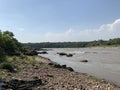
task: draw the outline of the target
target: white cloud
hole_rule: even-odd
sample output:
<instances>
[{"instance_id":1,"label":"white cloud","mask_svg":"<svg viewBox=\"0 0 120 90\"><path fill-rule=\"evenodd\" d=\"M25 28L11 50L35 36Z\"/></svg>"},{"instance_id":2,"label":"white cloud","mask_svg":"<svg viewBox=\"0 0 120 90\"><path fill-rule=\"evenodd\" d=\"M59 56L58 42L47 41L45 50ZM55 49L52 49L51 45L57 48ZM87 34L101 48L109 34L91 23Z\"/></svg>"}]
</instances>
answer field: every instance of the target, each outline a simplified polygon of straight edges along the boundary
<instances>
[{"instance_id":1,"label":"white cloud","mask_svg":"<svg viewBox=\"0 0 120 90\"><path fill-rule=\"evenodd\" d=\"M97 29L93 30L94 29L81 30L77 31L79 30L75 30L71 28L65 32L61 33L47 33L45 36L46 40L49 41L55 42L56 41L62 41L60 42L65 41L88 41L101 39L105 39L116 38L120 37L120 19L117 19L117 20L110 24L106 24L102 25Z\"/></svg>"}]
</instances>

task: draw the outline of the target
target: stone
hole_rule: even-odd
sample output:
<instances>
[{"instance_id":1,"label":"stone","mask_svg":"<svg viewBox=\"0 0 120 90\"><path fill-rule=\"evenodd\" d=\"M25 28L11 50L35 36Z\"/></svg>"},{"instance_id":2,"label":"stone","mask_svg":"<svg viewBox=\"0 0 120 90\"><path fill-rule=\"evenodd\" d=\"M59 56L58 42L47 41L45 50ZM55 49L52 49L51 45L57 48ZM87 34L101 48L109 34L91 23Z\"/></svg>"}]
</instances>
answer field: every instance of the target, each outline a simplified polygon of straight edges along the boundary
<instances>
[{"instance_id":1,"label":"stone","mask_svg":"<svg viewBox=\"0 0 120 90\"><path fill-rule=\"evenodd\" d=\"M33 87L42 85L42 80L40 79L35 78L37 79L28 81L15 79L11 80L8 82L6 82L6 86L3 88L6 88L8 90L8 89L17 90L33 90L31 88Z\"/></svg>"},{"instance_id":2,"label":"stone","mask_svg":"<svg viewBox=\"0 0 120 90\"><path fill-rule=\"evenodd\" d=\"M74 71L71 67L67 67L68 70L70 71Z\"/></svg>"},{"instance_id":3,"label":"stone","mask_svg":"<svg viewBox=\"0 0 120 90\"><path fill-rule=\"evenodd\" d=\"M88 62L88 60L82 60L79 62Z\"/></svg>"},{"instance_id":4,"label":"stone","mask_svg":"<svg viewBox=\"0 0 120 90\"><path fill-rule=\"evenodd\" d=\"M49 54L45 51L38 51L38 54Z\"/></svg>"},{"instance_id":5,"label":"stone","mask_svg":"<svg viewBox=\"0 0 120 90\"><path fill-rule=\"evenodd\" d=\"M66 53L62 52L60 53L56 53L59 54L60 56L64 56L68 54Z\"/></svg>"},{"instance_id":6,"label":"stone","mask_svg":"<svg viewBox=\"0 0 120 90\"><path fill-rule=\"evenodd\" d=\"M68 54L65 56L70 57L74 56L72 55L74 54Z\"/></svg>"},{"instance_id":7,"label":"stone","mask_svg":"<svg viewBox=\"0 0 120 90\"><path fill-rule=\"evenodd\" d=\"M61 68L61 65L59 64L55 64L54 67L57 68Z\"/></svg>"},{"instance_id":8,"label":"stone","mask_svg":"<svg viewBox=\"0 0 120 90\"><path fill-rule=\"evenodd\" d=\"M48 65L54 65L54 63L48 63Z\"/></svg>"},{"instance_id":9,"label":"stone","mask_svg":"<svg viewBox=\"0 0 120 90\"><path fill-rule=\"evenodd\" d=\"M61 65L62 68L66 68L66 65Z\"/></svg>"},{"instance_id":10,"label":"stone","mask_svg":"<svg viewBox=\"0 0 120 90\"><path fill-rule=\"evenodd\" d=\"M28 51L24 53L25 55L34 56L34 55L38 55L38 52L34 50L30 51Z\"/></svg>"}]
</instances>

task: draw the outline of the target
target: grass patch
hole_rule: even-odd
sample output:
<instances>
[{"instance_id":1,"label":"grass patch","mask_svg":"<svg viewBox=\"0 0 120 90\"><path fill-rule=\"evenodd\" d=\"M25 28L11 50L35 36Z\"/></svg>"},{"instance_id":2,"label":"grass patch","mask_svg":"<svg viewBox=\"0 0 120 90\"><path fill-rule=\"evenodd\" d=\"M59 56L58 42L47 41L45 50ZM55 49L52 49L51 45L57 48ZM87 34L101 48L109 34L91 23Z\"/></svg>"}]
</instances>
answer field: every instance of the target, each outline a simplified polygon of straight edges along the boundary
<instances>
[{"instance_id":1,"label":"grass patch","mask_svg":"<svg viewBox=\"0 0 120 90\"><path fill-rule=\"evenodd\" d=\"M30 65L34 66L36 64L35 57L36 56L30 56L22 55L20 56L16 56L8 57L8 61L12 63L18 70L21 70Z\"/></svg>"},{"instance_id":2,"label":"grass patch","mask_svg":"<svg viewBox=\"0 0 120 90\"><path fill-rule=\"evenodd\" d=\"M23 55L19 56L8 56L6 57L6 61L5 61L1 63L0 64L0 69L5 69L11 72L13 72L15 70L20 71L26 67L30 65L34 66L36 64L35 57L36 56L28 56Z\"/></svg>"},{"instance_id":3,"label":"grass patch","mask_svg":"<svg viewBox=\"0 0 120 90\"><path fill-rule=\"evenodd\" d=\"M10 77L14 77L14 74L22 71L24 68L29 67L36 65L35 56L27 56L23 55L21 56L6 56L6 60L2 62L0 62L0 80L9 80L12 78ZM13 76L11 76L12 74Z\"/></svg>"},{"instance_id":4,"label":"grass patch","mask_svg":"<svg viewBox=\"0 0 120 90\"><path fill-rule=\"evenodd\" d=\"M14 66L9 62L5 62L1 63L0 67L1 69L5 69L9 71L10 72L14 72Z\"/></svg>"}]
</instances>

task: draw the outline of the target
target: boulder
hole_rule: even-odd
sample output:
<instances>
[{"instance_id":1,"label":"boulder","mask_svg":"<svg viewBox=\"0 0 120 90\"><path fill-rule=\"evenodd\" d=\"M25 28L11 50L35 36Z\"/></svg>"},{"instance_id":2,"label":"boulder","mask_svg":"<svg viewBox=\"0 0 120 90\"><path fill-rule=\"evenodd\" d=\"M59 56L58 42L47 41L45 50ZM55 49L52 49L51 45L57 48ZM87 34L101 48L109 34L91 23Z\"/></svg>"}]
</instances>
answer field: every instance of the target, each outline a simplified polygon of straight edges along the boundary
<instances>
[{"instance_id":1,"label":"boulder","mask_svg":"<svg viewBox=\"0 0 120 90\"><path fill-rule=\"evenodd\" d=\"M88 62L88 60L82 60L79 62Z\"/></svg>"},{"instance_id":2,"label":"boulder","mask_svg":"<svg viewBox=\"0 0 120 90\"><path fill-rule=\"evenodd\" d=\"M70 53L69 54L62 52L59 53L56 54L60 54L58 55L63 56L72 57L74 55Z\"/></svg>"},{"instance_id":3,"label":"boulder","mask_svg":"<svg viewBox=\"0 0 120 90\"><path fill-rule=\"evenodd\" d=\"M48 63L48 65L52 65L50 66L54 65L54 63L50 63L52 62Z\"/></svg>"},{"instance_id":4,"label":"boulder","mask_svg":"<svg viewBox=\"0 0 120 90\"><path fill-rule=\"evenodd\" d=\"M62 68L60 64L54 64L54 67L57 68Z\"/></svg>"},{"instance_id":5,"label":"boulder","mask_svg":"<svg viewBox=\"0 0 120 90\"><path fill-rule=\"evenodd\" d=\"M28 81L23 80L13 79L13 80L8 81L10 82L6 82L6 86L4 86L4 90L9 90L7 89L12 90L32 90L32 87L34 87L42 85L42 80L41 79L37 79Z\"/></svg>"},{"instance_id":6,"label":"boulder","mask_svg":"<svg viewBox=\"0 0 120 90\"><path fill-rule=\"evenodd\" d=\"M61 65L62 68L66 68L68 66L64 65Z\"/></svg>"},{"instance_id":7,"label":"boulder","mask_svg":"<svg viewBox=\"0 0 120 90\"><path fill-rule=\"evenodd\" d=\"M72 55L74 54L68 54L65 56L70 57L74 56Z\"/></svg>"},{"instance_id":8,"label":"boulder","mask_svg":"<svg viewBox=\"0 0 120 90\"><path fill-rule=\"evenodd\" d=\"M28 51L23 54L31 56L38 55L38 52L34 50L32 51Z\"/></svg>"},{"instance_id":9,"label":"boulder","mask_svg":"<svg viewBox=\"0 0 120 90\"><path fill-rule=\"evenodd\" d=\"M66 69L68 69L70 71L75 71L70 67L66 67Z\"/></svg>"},{"instance_id":10,"label":"boulder","mask_svg":"<svg viewBox=\"0 0 120 90\"><path fill-rule=\"evenodd\" d=\"M38 54L49 54L45 51L38 51Z\"/></svg>"},{"instance_id":11,"label":"boulder","mask_svg":"<svg viewBox=\"0 0 120 90\"><path fill-rule=\"evenodd\" d=\"M0 90L4 90L2 89L7 85L5 83L0 81Z\"/></svg>"},{"instance_id":12,"label":"boulder","mask_svg":"<svg viewBox=\"0 0 120 90\"><path fill-rule=\"evenodd\" d=\"M56 53L59 54L60 56L64 56L68 54L66 53L62 52L60 53Z\"/></svg>"}]
</instances>

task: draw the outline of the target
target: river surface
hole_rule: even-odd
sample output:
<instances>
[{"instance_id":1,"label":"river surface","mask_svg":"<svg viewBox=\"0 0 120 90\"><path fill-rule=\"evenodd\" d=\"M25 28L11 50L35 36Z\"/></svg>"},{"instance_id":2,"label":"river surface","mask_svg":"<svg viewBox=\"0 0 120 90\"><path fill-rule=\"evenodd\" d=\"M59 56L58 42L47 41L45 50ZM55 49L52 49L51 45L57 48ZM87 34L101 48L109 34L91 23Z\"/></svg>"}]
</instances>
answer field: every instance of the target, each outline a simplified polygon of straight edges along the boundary
<instances>
[{"instance_id":1,"label":"river surface","mask_svg":"<svg viewBox=\"0 0 120 90\"><path fill-rule=\"evenodd\" d=\"M113 48L55 48L50 50L49 49L48 54L39 54L42 56L50 59L55 62L56 62L62 65L65 64L70 67L72 67L75 71L83 73L86 73L93 76L98 77L96 78L104 79L110 82L120 86L120 47L119 49ZM73 57L59 56L60 55L56 53L59 52L74 53ZM88 60L88 62L87 63L81 62L80 61L82 60Z\"/></svg>"}]
</instances>

